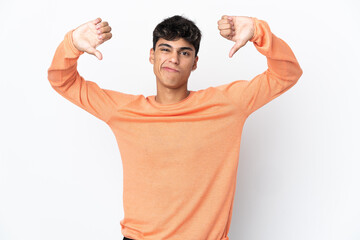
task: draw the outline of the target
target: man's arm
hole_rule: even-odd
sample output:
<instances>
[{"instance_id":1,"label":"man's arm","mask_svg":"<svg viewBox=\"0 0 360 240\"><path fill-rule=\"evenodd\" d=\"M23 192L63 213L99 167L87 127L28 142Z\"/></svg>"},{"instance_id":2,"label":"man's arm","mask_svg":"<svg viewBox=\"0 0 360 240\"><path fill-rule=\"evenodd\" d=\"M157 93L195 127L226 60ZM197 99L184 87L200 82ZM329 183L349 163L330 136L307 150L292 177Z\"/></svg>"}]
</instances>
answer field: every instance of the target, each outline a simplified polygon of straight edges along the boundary
<instances>
[{"instance_id":1,"label":"man's arm","mask_svg":"<svg viewBox=\"0 0 360 240\"><path fill-rule=\"evenodd\" d=\"M73 103L77 105L103 121L107 122L115 109L118 101L130 95L108 90L102 89L94 82L84 80L79 74L77 70L77 61L80 55L86 52L96 56L100 61L103 55L95 48L107 40L111 38L111 29L107 22L102 22L100 18L96 19L84 24L76 29L71 31L66 34L64 39L57 48L51 65L48 71L48 79L52 87L61 95Z\"/></svg>"},{"instance_id":2,"label":"man's arm","mask_svg":"<svg viewBox=\"0 0 360 240\"><path fill-rule=\"evenodd\" d=\"M293 53L289 46L281 39L275 36L271 31L267 23L256 18L246 17L223 16L218 22L218 27L222 36L227 39L236 42L229 54L230 58L243 46L249 41L252 41L257 50L267 58L268 69L263 73L257 76L250 81L240 80L225 85L219 86L219 89L224 90L234 101L240 107L242 111L248 115L289 89L296 83L302 74L302 70Z\"/></svg>"}]
</instances>

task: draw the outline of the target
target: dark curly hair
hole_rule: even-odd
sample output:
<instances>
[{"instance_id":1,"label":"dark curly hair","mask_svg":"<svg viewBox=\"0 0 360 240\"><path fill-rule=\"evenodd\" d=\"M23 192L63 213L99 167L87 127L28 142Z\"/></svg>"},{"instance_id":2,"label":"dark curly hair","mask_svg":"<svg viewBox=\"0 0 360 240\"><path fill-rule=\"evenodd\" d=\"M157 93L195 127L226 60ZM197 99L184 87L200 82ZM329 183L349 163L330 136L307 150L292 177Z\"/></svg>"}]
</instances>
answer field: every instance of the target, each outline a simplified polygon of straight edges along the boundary
<instances>
[{"instance_id":1,"label":"dark curly hair","mask_svg":"<svg viewBox=\"0 0 360 240\"><path fill-rule=\"evenodd\" d=\"M153 48L155 51L156 44L159 39L162 38L169 41L176 40L182 38L194 46L195 50L195 56L197 56L199 50L201 37L201 32L198 27L194 23L194 22L188 19L178 15L167 18L157 25L153 32Z\"/></svg>"}]
</instances>

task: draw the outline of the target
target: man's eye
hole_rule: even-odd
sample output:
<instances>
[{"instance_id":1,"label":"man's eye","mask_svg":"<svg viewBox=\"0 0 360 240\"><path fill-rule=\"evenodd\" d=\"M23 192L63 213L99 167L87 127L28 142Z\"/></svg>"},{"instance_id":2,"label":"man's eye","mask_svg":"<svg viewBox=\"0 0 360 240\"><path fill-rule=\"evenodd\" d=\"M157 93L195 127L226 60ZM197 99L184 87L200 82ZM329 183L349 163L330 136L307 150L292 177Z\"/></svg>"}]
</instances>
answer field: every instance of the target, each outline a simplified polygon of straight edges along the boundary
<instances>
[{"instance_id":1,"label":"man's eye","mask_svg":"<svg viewBox=\"0 0 360 240\"><path fill-rule=\"evenodd\" d=\"M189 56L190 55L189 52L181 52L182 55Z\"/></svg>"},{"instance_id":2,"label":"man's eye","mask_svg":"<svg viewBox=\"0 0 360 240\"><path fill-rule=\"evenodd\" d=\"M169 49L168 49L167 49L164 48L159 50L163 51L169 51Z\"/></svg>"}]
</instances>

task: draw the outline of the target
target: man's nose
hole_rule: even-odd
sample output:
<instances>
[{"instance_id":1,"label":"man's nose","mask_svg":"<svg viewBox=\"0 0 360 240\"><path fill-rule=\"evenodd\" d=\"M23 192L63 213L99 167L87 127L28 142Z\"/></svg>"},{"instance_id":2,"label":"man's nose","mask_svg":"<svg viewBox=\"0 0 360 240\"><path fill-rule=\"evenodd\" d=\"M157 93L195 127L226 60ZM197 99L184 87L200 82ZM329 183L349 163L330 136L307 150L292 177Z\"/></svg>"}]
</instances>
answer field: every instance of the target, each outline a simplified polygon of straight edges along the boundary
<instances>
[{"instance_id":1,"label":"man's nose","mask_svg":"<svg viewBox=\"0 0 360 240\"><path fill-rule=\"evenodd\" d=\"M179 54L175 51L171 54L170 58L170 62L175 63L173 64L178 64L179 62Z\"/></svg>"}]
</instances>

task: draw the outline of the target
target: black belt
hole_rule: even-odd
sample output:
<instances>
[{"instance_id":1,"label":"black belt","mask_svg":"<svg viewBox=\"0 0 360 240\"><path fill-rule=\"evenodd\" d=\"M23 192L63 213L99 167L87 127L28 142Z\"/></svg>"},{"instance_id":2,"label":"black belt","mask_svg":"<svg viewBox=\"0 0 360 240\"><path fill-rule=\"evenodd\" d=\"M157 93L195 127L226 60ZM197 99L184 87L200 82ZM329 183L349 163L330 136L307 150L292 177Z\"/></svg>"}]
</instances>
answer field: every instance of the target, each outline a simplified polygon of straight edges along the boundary
<instances>
[{"instance_id":1,"label":"black belt","mask_svg":"<svg viewBox=\"0 0 360 240\"><path fill-rule=\"evenodd\" d=\"M129 239L131 238L124 237L123 240L135 240L133 239Z\"/></svg>"}]
</instances>

